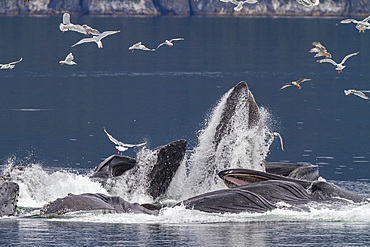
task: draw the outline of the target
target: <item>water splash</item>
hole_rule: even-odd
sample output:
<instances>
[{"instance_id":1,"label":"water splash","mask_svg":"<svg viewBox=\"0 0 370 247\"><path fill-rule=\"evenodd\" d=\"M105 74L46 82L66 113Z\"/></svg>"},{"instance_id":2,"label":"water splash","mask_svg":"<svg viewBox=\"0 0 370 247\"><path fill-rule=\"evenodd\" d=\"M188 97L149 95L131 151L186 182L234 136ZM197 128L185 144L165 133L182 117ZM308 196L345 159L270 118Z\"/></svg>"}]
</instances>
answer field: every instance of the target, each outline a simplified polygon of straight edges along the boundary
<instances>
[{"instance_id":1,"label":"water splash","mask_svg":"<svg viewBox=\"0 0 370 247\"><path fill-rule=\"evenodd\" d=\"M107 194L107 191L101 187L99 183L91 181L89 177L84 175L80 175L73 172L63 170L57 171L45 171L40 164L31 163L20 168L11 168L18 163L15 158L13 165L12 162L13 158L7 160L7 167L3 174L7 177L6 178L17 183L20 187L18 206L25 207L40 207L48 202L67 195L69 193L81 194L82 193L103 193Z\"/></svg>"},{"instance_id":2,"label":"water splash","mask_svg":"<svg viewBox=\"0 0 370 247\"><path fill-rule=\"evenodd\" d=\"M107 183L105 187L111 195L117 195L128 201L133 201L141 203L147 203L153 201L152 197L148 194L149 178L150 179L149 175L155 164L157 159L158 150L153 152L154 151L144 148L137 153L137 163L132 169L127 171L123 174L121 176L108 179Z\"/></svg>"},{"instance_id":3,"label":"water splash","mask_svg":"<svg viewBox=\"0 0 370 247\"><path fill-rule=\"evenodd\" d=\"M253 96L246 86L235 93L235 88L232 89L223 96L206 121L205 126L199 133L198 140L198 144L195 149L188 153L186 161L180 167L169 189L169 195L174 197L183 198L196 195L205 192L224 188L223 181L218 177L218 173L222 170L233 168L243 168L264 171L263 162L268 152L273 139L267 126L271 115L263 108L259 109L254 100Z\"/></svg>"}]
</instances>

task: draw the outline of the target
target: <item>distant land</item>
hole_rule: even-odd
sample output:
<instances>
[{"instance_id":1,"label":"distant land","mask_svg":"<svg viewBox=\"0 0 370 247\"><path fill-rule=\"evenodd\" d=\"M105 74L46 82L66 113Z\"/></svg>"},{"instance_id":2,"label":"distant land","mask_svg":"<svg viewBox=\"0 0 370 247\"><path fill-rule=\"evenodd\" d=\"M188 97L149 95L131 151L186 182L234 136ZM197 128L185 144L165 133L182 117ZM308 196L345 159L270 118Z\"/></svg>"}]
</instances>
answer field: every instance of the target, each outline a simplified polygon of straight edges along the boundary
<instances>
[{"instance_id":1,"label":"distant land","mask_svg":"<svg viewBox=\"0 0 370 247\"><path fill-rule=\"evenodd\" d=\"M0 0L0 15L47 15L60 14L64 12L69 12L73 14L88 15L137 15L160 16L176 15L177 16L366 16L370 14L370 0L320 0L320 4L316 7L310 8L305 7L297 3L296 0L260 0L255 4L244 4L244 8L239 12L234 11L235 4L229 3L225 3L218 0L115 0L30 0L28 4L23 3L23 0Z\"/></svg>"}]
</instances>

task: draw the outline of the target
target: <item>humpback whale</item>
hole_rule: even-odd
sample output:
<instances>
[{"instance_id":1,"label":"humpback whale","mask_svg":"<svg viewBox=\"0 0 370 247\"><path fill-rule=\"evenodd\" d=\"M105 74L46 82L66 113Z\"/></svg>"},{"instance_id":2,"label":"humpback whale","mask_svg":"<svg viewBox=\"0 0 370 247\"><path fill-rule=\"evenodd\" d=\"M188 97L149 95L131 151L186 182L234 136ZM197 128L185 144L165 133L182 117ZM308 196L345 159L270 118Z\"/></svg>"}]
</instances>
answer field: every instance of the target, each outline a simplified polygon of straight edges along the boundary
<instances>
[{"instance_id":1,"label":"humpback whale","mask_svg":"<svg viewBox=\"0 0 370 247\"><path fill-rule=\"evenodd\" d=\"M204 128L199 131L198 142L195 148L191 151L186 163L180 167L168 191L176 197L192 196L212 190L220 189L224 186L221 180L217 176L218 172L226 169L237 168L249 168L264 171L264 167L263 162L268 152L268 148L273 139L270 134L271 132L264 123L269 114L264 110L260 110L251 91L250 91L246 82L242 81L222 96L218 103L207 117ZM181 185L183 189L180 193L177 188Z\"/></svg>"},{"instance_id":2,"label":"humpback whale","mask_svg":"<svg viewBox=\"0 0 370 247\"><path fill-rule=\"evenodd\" d=\"M150 151L155 156L155 160L149 164L142 164L136 159L131 157L115 155L112 155L107 158L95 168L94 172L90 177L100 182L105 186L108 179L117 179L132 180L138 177L140 166L149 166L148 174L144 177L140 177L138 183L142 184L146 184L145 190L154 200L163 195L166 191L181 162L184 157L186 149L186 140L178 140L156 148ZM133 184L136 188L138 184Z\"/></svg>"},{"instance_id":3,"label":"humpback whale","mask_svg":"<svg viewBox=\"0 0 370 247\"><path fill-rule=\"evenodd\" d=\"M63 198L59 198L53 202L50 202L46 205L40 210L40 214L43 215L57 214L60 215L65 214L70 212L85 211L91 211L100 210L105 212L122 213L141 213L155 215L159 214L157 210L152 210L148 209L143 206L136 203L130 203L117 196L108 196L103 194L97 193L86 193L78 195L70 194Z\"/></svg>"},{"instance_id":4,"label":"humpback whale","mask_svg":"<svg viewBox=\"0 0 370 247\"><path fill-rule=\"evenodd\" d=\"M182 201L174 205L210 213L240 213L244 212L255 213L261 213L273 210L278 208L297 211L311 211L307 204L312 203L325 203L329 205L334 202L343 204L368 202L366 199L359 195L324 181L306 181L252 170L234 169L220 172L220 177L225 180L225 176L232 176L234 175L240 177L235 181L239 181L241 174L252 177L251 182L240 186L237 183L230 187L231 182L225 183L231 188L213 191L201 194ZM104 210L116 213L135 213L158 215L160 207L150 204L146 204L130 203L119 197L112 197L101 194L88 194L74 195L72 194L48 204L41 211L41 215L58 214L64 214L69 212L95 210ZM256 182L256 177L261 178L260 182Z\"/></svg>"},{"instance_id":5,"label":"humpback whale","mask_svg":"<svg viewBox=\"0 0 370 247\"><path fill-rule=\"evenodd\" d=\"M349 200L356 203L368 201L360 195L344 189L334 184L327 182L323 180L316 180L312 181L287 177L270 173L251 170L245 169L228 169L230 170L221 171L219 174L220 178L224 180L225 184L230 188L238 188L242 185L249 189L248 185L258 186L258 184L264 181L273 181L288 182L293 184L297 187L301 187L310 194L311 198L317 201L347 201ZM284 198L284 195L281 195L281 198Z\"/></svg>"},{"instance_id":6,"label":"humpback whale","mask_svg":"<svg viewBox=\"0 0 370 247\"><path fill-rule=\"evenodd\" d=\"M336 203L347 204L368 202L365 198L326 181L319 177L318 166L309 164L295 164L272 162L265 162L264 158L267 153L265 149L268 135L263 122L263 116L245 82L241 82L223 97L215 112L215 119L211 119L209 125L203 132L201 136L202 142L197 148L195 153L206 150L206 154L192 159L190 164L181 163L184 157L186 149L186 140L179 140L146 152L150 159L144 159L140 155L136 158L114 155L107 158L95 168L91 178L101 182L105 187L110 186L116 182L124 181L124 186L116 186L121 190L134 191L141 186L140 192L158 201L167 191L179 167L186 171L180 175L192 178L179 186L184 190L190 185L197 187L204 186L202 191L179 202L173 206L182 205L189 209L193 209L211 213L239 213L244 212L261 213L280 208L301 211L310 211L308 204L313 203L325 204ZM46 205L40 211L41 215L60 214L82 211L100 210L104 212L123 213L136 213L158 215L161 207L151 204L130 203L121 197L97 193L70 194ZM13 215L15 211L16 199L19 189L17 184L10 182L4 182L1 189L1 205L5 205L1 211L1 215ZM222 188L207 187L209 181L213 181ZM249 166L253 169L244 169Z\"/></svg>"},{"instance_id":7,"label":"humpback whale","mask_svg":"<svg viewBox=\"0 0 370 247\"><path fill-rule=\"evenodd\" d=\"M17 204L17 200L19 195L19 185L16 183L8 181L1 183L0 190L0 217L7 216L11 216L15 214Z\"/></svg>"}]
</instances>

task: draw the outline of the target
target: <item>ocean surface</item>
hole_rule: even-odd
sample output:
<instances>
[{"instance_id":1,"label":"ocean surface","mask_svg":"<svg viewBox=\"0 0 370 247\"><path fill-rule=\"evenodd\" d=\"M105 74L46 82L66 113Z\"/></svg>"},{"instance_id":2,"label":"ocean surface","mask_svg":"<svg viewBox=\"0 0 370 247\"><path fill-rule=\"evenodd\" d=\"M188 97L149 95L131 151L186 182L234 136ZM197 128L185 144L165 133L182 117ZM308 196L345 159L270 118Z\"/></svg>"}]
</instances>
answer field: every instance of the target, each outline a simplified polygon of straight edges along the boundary
<instances>
[{"instance_id":1,"label":"ocean surface","mask_svg":"<svg viewBox=\"0 0 370 247\"><path fill-rule=\"evenodd\" d=\"M349 205L338 208L313 207L311 212L295 212L279 210L261 214L209 214L179 207L162 209L159 216L122 214L78 213L52 218L42 218L35 216L40 208L49 201L73 193L96 192L110 193L87 176L101 161L117 151L104 132L103 127L116 138L126 143L148 142L145 148L128 149L124 154L135 157L145 151L179 139L187 139L188 158L200 143L199 137L209 122L222 96L241 81L246 81L257 103L266 114L265 123L269 129L280 133L284 141L284 152L277 138L267 147L266 161L300 162L318 164L322 178L370 199L370 116L370 101L352 95L346 96L343 91L348 89L365 90L370 97L370 31L359 33L353 24L340 24L340 18L323 18L149 17L105 17L71 16L72 23L86 24L101 31L120 30L117 34L102 39L104 49L98 49L94 42L70 47L85 36L71 31L63 33L58 28L63 16L37 17L10 17L0 17L0 64L23 59L13 70L0 70L0 171L9 171L11 167L32 165L28 172L17 178L21 188L19 200L19 216L0 218L0 245L65 246L315 246L368 246L370 242L370 205ZM328 63L318 64L310 50L314 41L320 41L333 56L333 61L340 62L345 55L359 51L358 55L347 59L343 73L338 74L334 66ZM183 37L185 41L175 41L173 47L162 46L155 52L127 50L132 45L140 41L149 48L155 48L166 39ZM301 91L294 87L279 90L282 84L307 77L313 80L301 84ZM74 54L76 66L59 65L70 51ZM136 195L135 201L145 202L146 196ZM118 186L112 193L125 197ZM172 190L182 191L181 184L174 184Z\"/></svg>"}]
</instances>

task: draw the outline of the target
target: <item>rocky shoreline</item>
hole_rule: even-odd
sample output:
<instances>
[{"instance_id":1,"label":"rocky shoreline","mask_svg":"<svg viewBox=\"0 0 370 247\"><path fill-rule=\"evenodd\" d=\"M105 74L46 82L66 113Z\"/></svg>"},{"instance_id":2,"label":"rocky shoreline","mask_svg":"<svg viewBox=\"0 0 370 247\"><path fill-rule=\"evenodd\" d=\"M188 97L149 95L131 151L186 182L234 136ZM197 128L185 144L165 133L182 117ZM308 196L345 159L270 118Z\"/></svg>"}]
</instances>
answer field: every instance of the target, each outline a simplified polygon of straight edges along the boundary
<instances>
[{"instance_id":1,"label":"rocky shoreline","mask_svg":"<svg viewBox=\"0 0 370 247\"><path fill-rule=\"evenodd\" d=\"M182 16L366 16L370 14L370 0L320 0L320 4L316 7L310 8L305 7L297 3L296 0L260 0L255 4L245 4L243 9L237 13L234 9L235 5L230 3L225 3L218 0L177 0L30 0L28 4L23 3L23 0L0 0L0 15L47 15L60 14L64 12L69 12L73 14L87 15L132 15L165 16L171 15Z\"/></svg>"}]
</instances>

